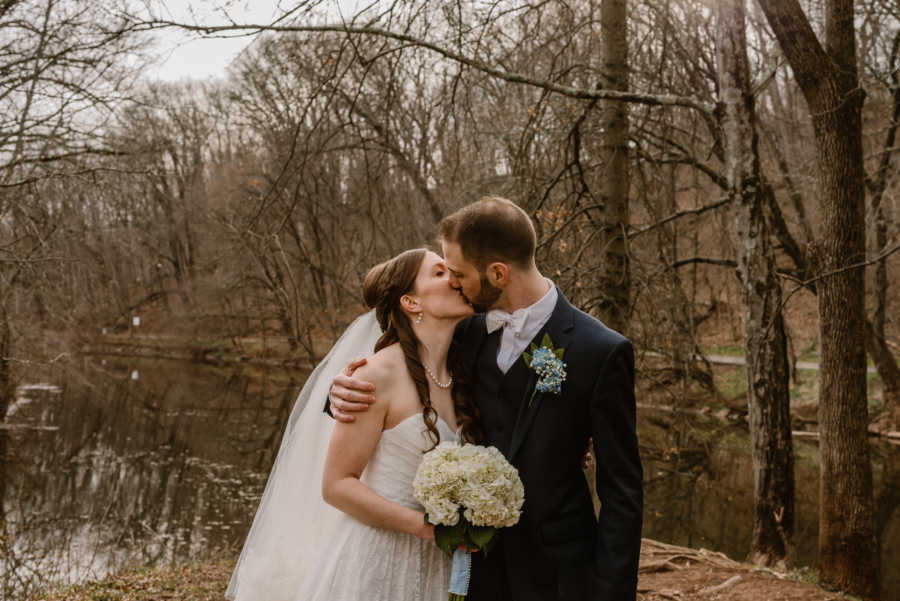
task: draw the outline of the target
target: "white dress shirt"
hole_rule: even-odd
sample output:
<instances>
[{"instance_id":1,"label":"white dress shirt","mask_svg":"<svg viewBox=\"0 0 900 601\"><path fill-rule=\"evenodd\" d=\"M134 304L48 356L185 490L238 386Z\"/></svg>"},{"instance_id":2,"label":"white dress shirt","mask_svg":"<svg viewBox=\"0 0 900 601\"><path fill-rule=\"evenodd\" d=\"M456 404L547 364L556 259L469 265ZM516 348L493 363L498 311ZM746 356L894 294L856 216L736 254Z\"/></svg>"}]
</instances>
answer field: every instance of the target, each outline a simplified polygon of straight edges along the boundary
<instances>
[{"instance_id":1,"label":"white dress shirt","mask_svg":"<svg viewBox=\"0 0 900 601\"><path fill-rule=\"evenodd\" d=\"M503 328L497 359L498 368L505 374L527 348L533 339L549 319L555 307L559 295L553 282L548 279L549 290L542 298L530 306L516 310L512 314L496 309L486 312L486 326L489 334L498 329Z\"/></svg>"}]
</instances>

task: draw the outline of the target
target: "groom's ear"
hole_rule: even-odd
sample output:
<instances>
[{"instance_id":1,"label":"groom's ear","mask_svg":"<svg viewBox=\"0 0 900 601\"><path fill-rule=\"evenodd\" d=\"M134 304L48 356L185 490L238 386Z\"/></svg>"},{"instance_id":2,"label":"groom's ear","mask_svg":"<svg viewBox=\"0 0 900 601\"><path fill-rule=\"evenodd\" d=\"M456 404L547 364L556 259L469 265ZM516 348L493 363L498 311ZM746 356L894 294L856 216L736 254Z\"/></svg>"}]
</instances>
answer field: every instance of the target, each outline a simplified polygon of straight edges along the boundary
<instances>
[{"instance_id":1,"label":"groom's ear","mask_svg":"<svg viewBox=\"0 0 900 601\"><path fill-rule=\"evenodd\" d=\"M503 288L509 283L509 267L506 263L498 262L493 262L488 265L486 271L486 275L490 283L496 287Z\"/></svg>"}]
</instances>

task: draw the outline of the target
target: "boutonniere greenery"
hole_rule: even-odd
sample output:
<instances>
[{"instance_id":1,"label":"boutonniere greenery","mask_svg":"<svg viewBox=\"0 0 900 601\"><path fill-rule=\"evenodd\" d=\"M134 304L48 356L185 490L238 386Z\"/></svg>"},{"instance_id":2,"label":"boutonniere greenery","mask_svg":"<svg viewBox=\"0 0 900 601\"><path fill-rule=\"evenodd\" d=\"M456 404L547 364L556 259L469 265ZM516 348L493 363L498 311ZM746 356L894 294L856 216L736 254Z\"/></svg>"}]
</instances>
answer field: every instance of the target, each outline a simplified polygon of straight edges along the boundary
<instances>
[{"instance_id":1,"label":"boutonniere greenery","mask_svg":"<svg viewBox=\"0 0 900 601\"><path fill-rule=\"evenodd\" d=\"M560 394L562 382L566 380L566 365L563 359L565 348L554 348L550 335L545 333L539 347L532 342L530 350L523 353L523 357L528 367L537 373L539 378L529 401L530 406L537 392Z\"/></svg>"}]
</instances>

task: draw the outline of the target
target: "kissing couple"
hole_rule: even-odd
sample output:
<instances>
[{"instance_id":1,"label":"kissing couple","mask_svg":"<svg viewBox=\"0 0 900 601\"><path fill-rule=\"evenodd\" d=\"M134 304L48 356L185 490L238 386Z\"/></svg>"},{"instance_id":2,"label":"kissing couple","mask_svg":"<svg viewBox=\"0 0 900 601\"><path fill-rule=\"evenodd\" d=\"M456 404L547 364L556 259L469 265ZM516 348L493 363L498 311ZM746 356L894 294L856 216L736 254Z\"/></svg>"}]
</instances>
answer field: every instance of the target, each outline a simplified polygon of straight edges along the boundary
<instances>
[{"instance_id":1,"label":"kissing couple","mask_svg":"<svg viewBox=\"0 0 900 601\"><path fill-rule=\"evenodd\" d=\"M518 471L526 496L518 524L502 530L490 553L473 552L469 601L635 601L642 521L642 473L635 427L634 352L629 340L570 304L563 294L535 265L536 234L529 215L509 200L488 196L442 219L439 235L443 257L424 249L409 250L369 270L362 294L372 311L356 319L308 379L293 410L264 494L225 596L236 601L440 601L447 600L451 561L434 545L434 529L414 495L412 482L424 454L441 442L458 441L496 447ZM600 510L597 516L581 464L590 439L593 443ZM537 363L548 353L561 360L551 378Z\"/></svg>"}]
</instances>

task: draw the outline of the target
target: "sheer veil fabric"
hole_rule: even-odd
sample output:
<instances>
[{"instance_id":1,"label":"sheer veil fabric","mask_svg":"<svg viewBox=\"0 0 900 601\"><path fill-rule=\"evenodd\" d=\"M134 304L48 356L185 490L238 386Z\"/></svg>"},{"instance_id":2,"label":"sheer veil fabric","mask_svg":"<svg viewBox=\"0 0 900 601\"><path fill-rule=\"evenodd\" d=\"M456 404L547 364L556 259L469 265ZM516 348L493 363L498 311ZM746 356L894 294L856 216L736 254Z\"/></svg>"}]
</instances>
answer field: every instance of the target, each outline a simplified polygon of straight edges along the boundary
<instances>
[{"instance_id":1,"label":"sheer veil fabric","mask_svg":"<svg viewBox=\"0 0 900 601\"><path fill-rule=\"evenodd\" d=\"M305 577L322 553L327 553L329 540L342 513L325 503L321 495L321 484L325 457L334 423L331 417L323 412L321 402L326 396L334 378L349 362L358 357L371 355L382 332L373 310L359 317L353 322L311 374L300 392L292 411L275 461L249 533L226 591L226 598L235 601L291 601L301 587Z\"/></svg>"}]
</instances>

